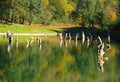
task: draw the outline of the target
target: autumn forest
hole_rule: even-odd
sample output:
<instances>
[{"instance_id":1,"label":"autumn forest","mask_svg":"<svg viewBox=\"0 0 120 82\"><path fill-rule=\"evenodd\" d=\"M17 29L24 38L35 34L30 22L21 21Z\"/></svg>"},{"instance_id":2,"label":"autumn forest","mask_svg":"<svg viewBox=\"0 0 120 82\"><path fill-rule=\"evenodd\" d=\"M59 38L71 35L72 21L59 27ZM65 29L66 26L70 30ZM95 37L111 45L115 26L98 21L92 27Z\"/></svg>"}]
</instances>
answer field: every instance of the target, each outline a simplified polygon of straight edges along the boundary
<instances>
[{"instance_id":1,"label":"autumn forest","mask_svg":"<svg viewBox=\"0 0 120 82\"><path fill-rule=\"evenodd\" d=\"M28 23L30 25L33 23L41 24L46 25L57 23L68 23L80 25L86 27L99 27L102 29L106 29L111 28L111 25L118 24L120 20L119 18L120 14L120 1L118 0L0 0L0 18L1 22L11 23L24 24Z\"/></svg>"}]
</instances>

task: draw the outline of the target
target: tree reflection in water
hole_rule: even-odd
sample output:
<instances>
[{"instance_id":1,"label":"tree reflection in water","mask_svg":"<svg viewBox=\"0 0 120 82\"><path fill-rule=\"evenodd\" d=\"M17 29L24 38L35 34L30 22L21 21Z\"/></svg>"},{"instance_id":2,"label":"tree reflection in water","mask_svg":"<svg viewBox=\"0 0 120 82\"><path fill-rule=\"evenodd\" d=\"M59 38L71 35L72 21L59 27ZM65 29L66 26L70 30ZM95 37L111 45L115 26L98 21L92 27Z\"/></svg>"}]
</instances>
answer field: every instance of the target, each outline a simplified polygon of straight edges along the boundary
<instances>
[{"instance_id":1,"label":"tree reflection in water","mask_svg":"<svg viewBox=\"0 0 120 82\"><path fill-rule=\"evenodd\" d=\"M3 81L10 82L72 82L98 82L102 80L104 82L119 82L120 80L120 74L119 76L120 70L117 69L120 69L119 63L120 57L119 58L120 50L119 52L120 46L117 44L115 44L111 43L111 49L108 54L106 43L105 46L105 56L110 58L109 59L109 60L105 62L104 67L104 73L98 71L97 67L98 65L97 47L98 43L94 43L93 45L90 44L88 49L84 43L83 46L81 41L78 41L77 47L76 48L75 39L73 42L71 39L71 43L70 45L66 47L64 43L60 49L60 40L58 39L59 40L47 41L42 40L42 48L40 52L39 47L37 41L35 44L35 42L30 46L27 49L25 43L23 43L19 44L18 48L16 48L14 42L12 48L9 53L7 52L6 47L7 46L6 43L0 43L0 72L5 74L4 75L3 77L0 73L0 81L3 82ZM10 56L12 57L7 57Z\"/></svg>"}]
</instances>

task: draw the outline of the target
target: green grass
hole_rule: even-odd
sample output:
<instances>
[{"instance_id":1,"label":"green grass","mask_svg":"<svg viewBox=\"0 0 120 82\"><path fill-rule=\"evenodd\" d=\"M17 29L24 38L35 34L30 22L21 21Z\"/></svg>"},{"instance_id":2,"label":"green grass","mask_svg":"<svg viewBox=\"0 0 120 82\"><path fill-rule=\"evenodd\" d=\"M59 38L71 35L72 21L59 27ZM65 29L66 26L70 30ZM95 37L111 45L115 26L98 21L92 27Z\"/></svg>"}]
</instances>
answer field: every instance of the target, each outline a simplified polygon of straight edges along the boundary
<instances>
[{"instance_id":1,"label":"green grass","mask_svg":"<svg viewBox=\"0 0 120 82\"><path fill-rule=\"evenodd\" d=\"M61 28L56 26L44 26L34 25L30 26L26 25L14 24L6 24L0 23L0 32L3 33L9 31L13 32L14 33L55 33L55 31L61 31Z\"/></svg>"}]
</instances>

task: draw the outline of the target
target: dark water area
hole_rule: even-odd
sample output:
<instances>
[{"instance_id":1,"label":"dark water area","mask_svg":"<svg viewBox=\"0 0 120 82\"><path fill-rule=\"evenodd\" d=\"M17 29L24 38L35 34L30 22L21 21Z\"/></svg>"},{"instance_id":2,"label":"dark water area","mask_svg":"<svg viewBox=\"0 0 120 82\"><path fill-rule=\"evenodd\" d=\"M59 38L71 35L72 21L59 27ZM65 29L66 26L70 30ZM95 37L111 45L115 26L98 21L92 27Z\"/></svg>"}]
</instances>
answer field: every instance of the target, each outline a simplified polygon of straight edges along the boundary
<instances>
[{"instance_id":1,"label":"dark water area","mask_svg":"<svg viewBox=\"0 0 120 82\"><path fill-rule=\"evenodd\" d=\"M110 30L102 30L97 28L93 28L81 27L71 27L67 28L63 28L63 34L65 35L67 33L71 33L72 37L75 37L77 32L80 36L80 40L81 38L82 32L84 32L86 36L89 36L90 35L94 38L98 36L99 36L105 39L109 36L111 37L111 42L120 43L120 34L119 27L108 29ZM53 30L51 30L57 32L59 31Z\"/></svg>"},{"instance_id":2,"label":"dark water area","mask_svg":"<svg viewBox=\"0 0 120 82\"><path fill-rule=\"evenodd\" d=\"M91 42L89 46L87 46L87 42L86 41L83 45L79 39L77 43L77 45L75 40L66 40L62 42L57 38L54 38L50 39L44 39L39 45L35 40L31 45L27 46L26 42L20 43L16 46L15 42L10 46L9 47L7 41L1 40L0 43L0 82L120 82L120 56L120 44L118 43L112 42L110 43L111 47L111 49L107 50L107 43L105 39L104 41L105 45L104 50L105 53L104 58L104 70L103 72L98 69L98 54L97 56L98 48L98 40L95 40Z\"/></svg>"}]
</instances>

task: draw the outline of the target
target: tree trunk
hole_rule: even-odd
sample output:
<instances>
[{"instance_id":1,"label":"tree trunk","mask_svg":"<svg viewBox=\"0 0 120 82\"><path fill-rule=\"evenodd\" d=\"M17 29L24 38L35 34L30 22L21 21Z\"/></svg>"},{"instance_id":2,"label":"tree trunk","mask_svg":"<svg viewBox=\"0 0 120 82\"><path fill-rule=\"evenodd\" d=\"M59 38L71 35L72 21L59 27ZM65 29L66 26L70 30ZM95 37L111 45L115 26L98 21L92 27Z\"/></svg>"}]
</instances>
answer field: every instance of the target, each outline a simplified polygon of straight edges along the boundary
<instances>
[{"instance_id":1,"label":"tree trunk","mask_svg":"<svg viewBox=\"0 0 120 82\"><path fill-rule=\"evenodd\" d=\"M23 15L21 24L24 24L25 18L24 20L24 16Z\"/></svg>"},{"instance_id":2,"label":"tree trunk","mask_svg":"<svg viewBox=\"0 0 120 82\"><path fill-rule=\"evenodd\" d=\"M31 19L30 21L29 19L29 25L33 24L32 23Z\"/></svg>"},{"instance_id":3,"label":"tree trunk","mask_svg":"<svg viewBox=\"0 0 120 82\"><path fill-rule=\"evenodd\" d=\"M12 14L11 23L13 23L14 19L13 15Z\"/></svg>"},{"instance_id":4,"label":"tree trunk","mask_svg":"<svg viewBox=\"0 0 120 82\"><path fill-rule=\"evenodd\" d=\"M8 23L8 19L9 18L5 17L5 23Z\"/></svg>"},{"instance_id":5,"label":"tree trunk","mask_svg":"<svg viewBox=\"0 0 120 82\"><path fill-rule=\"evenodd\" d=\"M90 27L94 28L94 23L95 22L91 21L91 25L93 26Z\"/></svg>"},{"instance_id":6,"label":"tree trunk","mask_svg":"<svg viewBox=\"0 0 120 82\"><path fill-rule=\"evenodd\" d=\"M0 15L0 19L1 21L0 22L2 22L2 15Z\"/></svg>"},{"instance_id":7,"label":"tree trunk","mask_svg":"<svg viewBox=\"0 0 120 82\"><path fill-rule=\"evenodd\" d=\"M91 23L89 19L88 18L89 27L91 27Z\"/></svg>"},{"instance_id":8,"label":"tree trunk","mask_svg":"<svg viewBox=\"0 0 120 82\"><path fill-rule=\"evenodd\" d=\"M103 14L101 14L101 20L100 21L101 29L103 29Z\"/></svg>"}]
</instances>

